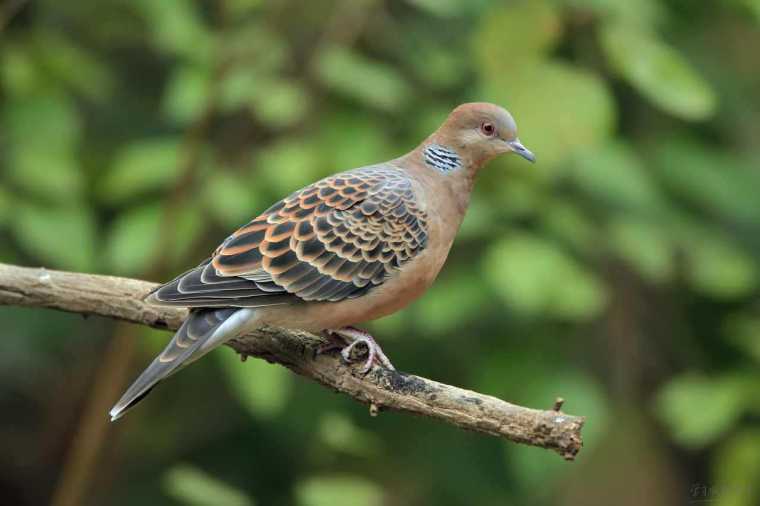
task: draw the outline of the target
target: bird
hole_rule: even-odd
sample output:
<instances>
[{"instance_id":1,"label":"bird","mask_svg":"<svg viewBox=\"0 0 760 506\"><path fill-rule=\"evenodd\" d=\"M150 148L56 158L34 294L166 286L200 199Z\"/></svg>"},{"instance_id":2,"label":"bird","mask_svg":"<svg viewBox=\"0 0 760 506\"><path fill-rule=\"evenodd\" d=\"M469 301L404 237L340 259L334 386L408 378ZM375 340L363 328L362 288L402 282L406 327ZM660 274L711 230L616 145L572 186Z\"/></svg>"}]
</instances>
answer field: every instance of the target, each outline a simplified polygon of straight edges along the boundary
<instances>
[{"instance_id":1,"label":"bird","mask_svg":"<svg viewBox=\"0 0 760 506\"><path fill-rule=\"evenodd\" d=\"M228 236L204 262L147 294L146 303L189 308L189 314L165 349L130 386L110 411L111 421L119 419L163 380L227 341L267 325L321 333L328 338L320 353L338 347L345 362L365 360L359 371L366 373L374 367L395 368L372 335L355 326L396 312L423 294L432 284L443 265L465 215L478 171L494 158L511 152L533 163L536 156L521 143L514 118L506 109L492 103L464 103L453 110L439 128L409 153L389 161L340 172L295 191ZM359 344L366 347L359 360L354 350Z\"/></svg>"}]
</instances>

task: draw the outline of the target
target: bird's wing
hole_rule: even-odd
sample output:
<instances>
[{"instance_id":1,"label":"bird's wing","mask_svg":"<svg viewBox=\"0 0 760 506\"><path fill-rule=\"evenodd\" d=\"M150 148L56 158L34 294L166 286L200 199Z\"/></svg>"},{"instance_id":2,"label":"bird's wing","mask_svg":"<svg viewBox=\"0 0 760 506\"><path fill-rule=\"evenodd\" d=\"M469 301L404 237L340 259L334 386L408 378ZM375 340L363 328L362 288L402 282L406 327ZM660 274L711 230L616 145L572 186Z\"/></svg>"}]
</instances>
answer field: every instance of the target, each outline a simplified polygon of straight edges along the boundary
<instances>
[{"instance_id":1,"label":"bird's wing","mask_svg":"<svg viewBox=\"0 0 760 506\"><path fill-rule=\"evenodd\" d=\"M289 303L299 299L306 301L336 301L358 296L381 284L405 263L425 248L427 241L426 213L418 204L411 182L403 172L391 166L381 165L368 167L331 176L294 193L276 204L226 239L209 260L152 293L153 302L191 307L227 306L250 307Z\"/></svg>"}]
</instances>

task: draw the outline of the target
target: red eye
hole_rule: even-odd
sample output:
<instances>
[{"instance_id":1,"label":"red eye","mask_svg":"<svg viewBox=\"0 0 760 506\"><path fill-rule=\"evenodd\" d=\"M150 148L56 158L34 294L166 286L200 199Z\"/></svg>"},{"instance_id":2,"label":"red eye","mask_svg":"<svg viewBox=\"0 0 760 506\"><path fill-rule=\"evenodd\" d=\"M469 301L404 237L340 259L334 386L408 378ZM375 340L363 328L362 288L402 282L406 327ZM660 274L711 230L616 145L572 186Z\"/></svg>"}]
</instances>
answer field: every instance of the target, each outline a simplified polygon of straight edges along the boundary
<instances>
[{"instance_id":1,"label":"red eye","mask_svg":"<svg viewBox=\"0 0 760 506\"><path fill-rule=\"evenodd\" d=\"M481 130L484 135L489 136L489 137L494 135L495 133L495 128L493 124L491 123L486 122L482 124L481 125Z\"/></svg>"}]
</instances>

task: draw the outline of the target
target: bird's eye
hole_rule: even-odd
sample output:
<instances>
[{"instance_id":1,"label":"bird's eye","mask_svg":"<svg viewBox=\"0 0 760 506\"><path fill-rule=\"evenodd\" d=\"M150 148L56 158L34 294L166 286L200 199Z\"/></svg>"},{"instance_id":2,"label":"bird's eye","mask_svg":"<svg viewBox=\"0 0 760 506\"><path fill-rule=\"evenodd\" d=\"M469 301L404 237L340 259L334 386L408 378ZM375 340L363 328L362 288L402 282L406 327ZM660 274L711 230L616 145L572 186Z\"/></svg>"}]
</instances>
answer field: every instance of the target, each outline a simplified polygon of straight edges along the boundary
<instances>
[{"instance_id":1,"label":"bird's eye","mask_svg":"<svg viewBox=\"0 0 760 506\"><path fill-rule=\"evenodd\" d=\"M482 123L480 128L482 133L487 136L490 137L494 135L495 133L495 128L493 124L488 122L483 122L485 123Z\"/></svg>"}]
</instances>

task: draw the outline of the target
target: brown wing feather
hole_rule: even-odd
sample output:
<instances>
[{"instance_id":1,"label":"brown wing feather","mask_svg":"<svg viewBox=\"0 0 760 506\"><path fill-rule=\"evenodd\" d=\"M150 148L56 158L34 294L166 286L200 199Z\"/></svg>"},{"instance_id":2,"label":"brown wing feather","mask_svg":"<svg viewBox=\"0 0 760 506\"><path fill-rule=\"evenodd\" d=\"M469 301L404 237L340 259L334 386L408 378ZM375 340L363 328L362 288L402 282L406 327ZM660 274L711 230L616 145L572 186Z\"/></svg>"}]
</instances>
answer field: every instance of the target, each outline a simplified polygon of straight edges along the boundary
<instances>
[{"instance_id":1,"label":"brown wing feather","mask_svg":"<svg viewBox=\"0 0 760 506\"><path fill-rule=\"evenodd\" d=\"M232 234L216 251L209 262L157 290L154 299L160 301L192 306L195 298L205 306L218 299L226 305L264 305L270 302L280 303L288 297L310 301L335 301L357 296L381 284L406 262L425 248L427 240L426 215L417 204L410 180L400 170L387 166L372 166L329 177L290 195ZM192 277L191 281L182 281L186 277Z\"/></svg>"}]
</instances>

